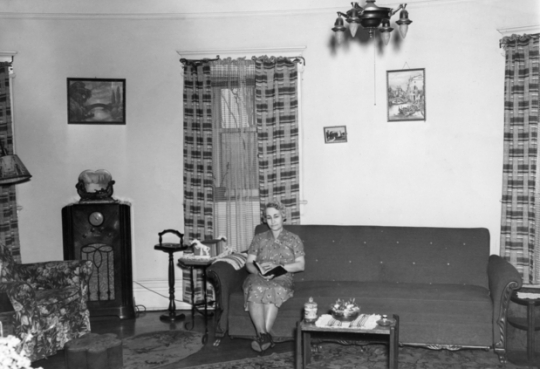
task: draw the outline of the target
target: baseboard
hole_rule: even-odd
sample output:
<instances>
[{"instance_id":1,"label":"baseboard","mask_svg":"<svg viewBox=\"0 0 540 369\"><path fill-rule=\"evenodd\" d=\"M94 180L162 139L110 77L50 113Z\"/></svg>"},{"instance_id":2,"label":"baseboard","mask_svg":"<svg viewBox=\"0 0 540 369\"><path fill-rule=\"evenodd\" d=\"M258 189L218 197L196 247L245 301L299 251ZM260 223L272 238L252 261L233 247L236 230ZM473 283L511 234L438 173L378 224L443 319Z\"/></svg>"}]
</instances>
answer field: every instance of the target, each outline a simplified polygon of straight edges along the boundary
<instances>
[{"instance_id":1,"label":"baseboard","mask_svg":"<svg viewBox=\"0 0 540 369\"><path fill-rule=\"evenodd\" d=\"M135 306L142 306L147 311L154 311L167 310L169 307L169 285L167 280L140 280L138 281L134 281L133 286L133 290L135 302ZM191 304L181 302L182 298L182 280L175 280L175 302L177 310L187 310L191 309Z\"/></svg>"}]
</instances>

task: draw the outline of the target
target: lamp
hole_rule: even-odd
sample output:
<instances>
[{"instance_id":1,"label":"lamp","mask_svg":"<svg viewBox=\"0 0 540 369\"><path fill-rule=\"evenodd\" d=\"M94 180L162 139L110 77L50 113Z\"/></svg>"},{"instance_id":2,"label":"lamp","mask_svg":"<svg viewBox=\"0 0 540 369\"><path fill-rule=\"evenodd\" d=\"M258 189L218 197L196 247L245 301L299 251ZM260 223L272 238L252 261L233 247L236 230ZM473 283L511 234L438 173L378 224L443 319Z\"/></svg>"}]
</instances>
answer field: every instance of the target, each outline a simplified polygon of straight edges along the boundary
<instances>
[{"instance_id":1,"label":"lamp","mask_svg":"<svg viewBox=\"0 0 540 369\"><path fill-rule=\"evenodd\" d=\"M1 139L0 142L0 185L7 185L16 184L22 182L31 178L32 176L24 165L19 157L15 154L10 155L5 148Z\"/></svg>"},{"instance_id":2,"label":"lamp","mask_svg":"<svg viewBox=\"0 0 540 369\"><path fill-rule=\"evenodd\" d=\"M400 4L396 10L389 8L375 6L375 0L367 0L364 9L355 2L351 3L352 7L347 13L338 12L338 17L332 30L336 33L336 38L339 43L344 37L344 33L346 30L342 16L349 24L349 29L353 38L360 26L368 31L370 38L373 38L375 30L379 30L385 45L389 42L392 30L394 29L390 27L390 18L401 9L400 18L396 23L398 24L401 37L405 38L407 33L408 27L412 22L408 17L408 12L405 8L407 4Z\"/></svg>"}]
</instances>

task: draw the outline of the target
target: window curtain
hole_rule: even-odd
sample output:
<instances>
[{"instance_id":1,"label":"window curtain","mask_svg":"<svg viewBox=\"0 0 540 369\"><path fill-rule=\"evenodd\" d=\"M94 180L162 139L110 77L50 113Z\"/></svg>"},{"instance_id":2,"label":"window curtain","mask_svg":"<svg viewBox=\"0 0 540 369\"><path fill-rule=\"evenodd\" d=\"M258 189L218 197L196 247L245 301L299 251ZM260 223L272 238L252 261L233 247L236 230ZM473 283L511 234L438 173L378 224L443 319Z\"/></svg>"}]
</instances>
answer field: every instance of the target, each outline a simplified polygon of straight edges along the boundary
<instances>
[{"instance_id":1,"label":"window curtain","mask_svg":"<svg viewBox=\"0 0 540 369\"><path fill-rule=\"evenodd\" d=\"M188 64L184 67L184 158L184 229L186 241L209 239L213 239L213 170L212 153L213 149L212 136L212 97L210 64L206 63Z\"/></svg>"},{"instance_id":2,"label":"window curtain","mask_svg":"<svg viewBox=\"0 0 540 369\"><path fill-rule=\"evenodd\" d=\"M213 95L214 167L214 184L215 188L214 207L216 236L223 235L227 237L227 244L232 251L239 252L247 250L253 237L253 231L256 225L260 223L259 208L257 158L257 141L254 108L255 69L253 61L244 58L234 59L228 58L223 60L219 60L211 62L211 75Z\"/></svg>"},{"instance_id":3,"label":"window curtain","mask_svg":"<svg viewBox=\"0 0 540 369\"><path fill-rule=\"evenodd\" d=\"M21 263L18 223L16 194L15 189L15 185L5 185L0 187L0 244L10 248L17 263ZM13 140L11 106L10 75L11 63L0 63L0 139L4 148L8 154L13 154Z\"/></svg>"},{"instance_id":4,"label":"window curtain","mask_svg":"<svg viewBox=\"0 0 540 369\"><path fill-rule=\"evenodd\" d=\"M256 88L255 93L259 164L259 194L261 207L273 199L279 199L287 209L286 218L286 224L300 224L299 197L299 183L298 106L297 87L298 71L296 62L284 57L263 57L253 58L255 62L255 72Z\"/></svg>"},{"instance_id":5,"label":"window curtain","mask_svg":"<svg viewBox=\"0 0 540 369\"><path fill-rule=\"evenodd\" d=\"M505 37L500 41L505 50L506 58L504 96L504 140L503 183L500 255L514 265L522 276L525 284L540 284L540 241L538 236L540 231L540 177L537 172L538 153L539 81L539 34Z\"/></svg>"},{"instance_id":6,"label":"window curtain","mask_svg":"<svg viewBox=\"0 0 540 369\"><path fill-rule=\"evenodd\" d=\"M213 238L213 205L212 122L212 95L210 75L210 66L207 61L202 63L188 64L184 66L184 94L183 98L184 108L184 226L185 243L189 243L195 239L203 240ZM201 270L198 268L194 270L195 304L203 301L202 275ZM184 269L183 274L183 301L191 303L191 279L189 269ZM214 301L214 291L212 285L207 283L207 295L208 301Z\"/></svg>"}]
</instances>

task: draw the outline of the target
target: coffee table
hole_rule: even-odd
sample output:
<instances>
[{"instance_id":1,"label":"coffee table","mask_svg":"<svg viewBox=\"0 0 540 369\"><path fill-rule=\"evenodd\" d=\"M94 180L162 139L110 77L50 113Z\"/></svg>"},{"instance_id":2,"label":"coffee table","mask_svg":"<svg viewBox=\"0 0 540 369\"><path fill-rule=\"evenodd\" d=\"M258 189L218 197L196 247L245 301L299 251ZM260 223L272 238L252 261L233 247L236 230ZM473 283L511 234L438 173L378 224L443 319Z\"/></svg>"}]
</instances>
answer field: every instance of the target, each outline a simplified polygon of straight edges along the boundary
<instances>
[{"instance_id":1,"label":"coffee table","mask_svg":"<svg viewBox=\"0 0 540 369\"><path fill-rule=\"evenodd\" d=\"M398 369L398 363L399 329L399 315L393 315L394 322L390 325L385 327L379 326L372 329L360 328L328 327L319 327L312 323L308 323L303 320L297 323L296 340L296 369L304 369L311 360L311 334L319 332L330 333L348 333L356 335L387 335L389 347L389 369Z\"/></svg>"}]
</instances>

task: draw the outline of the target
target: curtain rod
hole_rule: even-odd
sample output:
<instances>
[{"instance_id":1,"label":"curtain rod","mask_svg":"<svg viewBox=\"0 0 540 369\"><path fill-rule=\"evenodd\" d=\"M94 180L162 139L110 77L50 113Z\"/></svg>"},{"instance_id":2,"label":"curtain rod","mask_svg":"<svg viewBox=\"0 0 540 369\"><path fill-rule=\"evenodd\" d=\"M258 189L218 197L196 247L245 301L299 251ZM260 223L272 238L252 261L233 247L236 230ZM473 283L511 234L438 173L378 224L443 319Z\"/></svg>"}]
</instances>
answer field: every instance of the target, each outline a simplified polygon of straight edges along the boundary
<instances>
[{"instance_id":1,"label":"curtain rod","mask_svg":"<svg viewBox=\"0 0 540 369\"><path fill-rule=\"evenodd\" d=\"M215 61L220 60L220 56L218 54L215 59L204 58L202 59L191 59L181 58L180 61L185 66L191 64L199 64L203 62L211 61Z\"/></svg>"},{"instance_id":2,"label":"curtain rod","mask_svg":"<svg viewBox=\"0 0 540 369\"><path fill-rule=\"evenodd\" d=\"M221 60L219 55L216 55L216 58L214 59L205 58L201 59L191 59L181 58L180 61L184 66L191 64L199 64L203 62L207 62ZM289 59L293 62L301 64L306 65L305 58L302 56L292 56L290 57L283 57ZM251 60L255 60L260 57L253 56Z\"/></svg>"}]
</instances>

